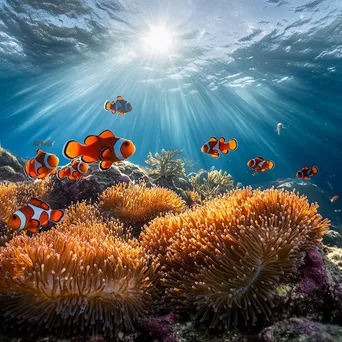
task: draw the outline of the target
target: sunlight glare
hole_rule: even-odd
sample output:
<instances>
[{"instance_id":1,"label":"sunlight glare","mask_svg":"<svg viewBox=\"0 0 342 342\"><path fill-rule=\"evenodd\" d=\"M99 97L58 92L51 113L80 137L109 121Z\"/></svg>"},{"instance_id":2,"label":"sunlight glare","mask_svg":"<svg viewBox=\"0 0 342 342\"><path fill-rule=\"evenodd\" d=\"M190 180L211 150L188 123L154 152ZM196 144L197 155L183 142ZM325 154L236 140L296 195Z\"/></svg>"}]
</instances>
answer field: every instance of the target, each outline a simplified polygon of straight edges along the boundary
<instances>
[{"instance_id":1,"label":"sunlight glare","mask_svg":"<svg viewBox=\"0 0 342 342\"><path fill-rule=\"evenodd\" d=\"M167 54L173 44L173 38L171 32L167 30L164 26L153 26L155 27L150 27L150 32L143 39L147 50L153 53L162 54Z\"/></svg>"}]
</instances>

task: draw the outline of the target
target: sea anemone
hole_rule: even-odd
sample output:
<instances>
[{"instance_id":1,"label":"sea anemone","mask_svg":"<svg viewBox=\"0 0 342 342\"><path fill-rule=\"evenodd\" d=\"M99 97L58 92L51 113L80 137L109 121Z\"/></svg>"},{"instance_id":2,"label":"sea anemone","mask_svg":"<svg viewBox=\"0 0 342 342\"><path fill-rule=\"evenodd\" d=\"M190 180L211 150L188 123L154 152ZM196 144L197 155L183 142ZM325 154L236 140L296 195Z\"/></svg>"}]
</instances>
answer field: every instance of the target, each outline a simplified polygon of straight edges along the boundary
<instances>
[{"instance_id":1,"label":"sea anemone","mask_svg":"<svg viewBox=\"0 0 342 342\"><path fill-rule=\"evenodd\" d=\"M201 203L201 195L194 191L184 191L184 195L185 199L186 202L189 207L193 207Z\"/></svg>"},{"instance_id":2,"label":"sea anemone","mask_svg":"<svg viewBox=\"0 0 342 342\"><path fill-rule=\"evenodd\" d=\"M110 212L114 217L125 223L144 224L161 214L169 212L179 213L185 209L185 202L173 191L163 188L157 187L147 188L145 184L143 183L138 185L126 184L119 184L105 190L99 199L101 209L106 212Z\"/></svg>"},{"instance_id":3,"label":"sea anemone","mask_svg":"<svg viewBox=\"0 0 342 342\"><path fill-rule=\"evenodd\" d=\"M206 203L200 207L176 216L155 219L141 236L142 244L148 252L157 255L164 265L163 281L167 300L179 311L189 312L196 321L210 323L210 327L229 327L232 320L237 324L239 316L243 316L246 323L255 324L258 316L269 320L273 305L274 291L279 284L289 279L296 274L299 266L303 264L305 253L321 241L324 232L328 229L329 221L323 219L317 212L318 204L309 204L304 196L300 197L293 193L271 189L263 191L247 188L233 191Z\"/></svg>"},{"instance_id":4,"label":"sea anemone","mask_svg":"<svg viewBox=\"0 0 342 342\"><path fill-rule=\"evenodd\" d=\"M69 232L64 225L59 225L54 229L31 238L20 236L13 239L6 248L0 249L0 311L4 327L33 335L47 333L53 333L59 335L81 334L92 335L100 334L114 337L121 331L130 331L147 318L153 307L156 292L152 281L157 265L151 266L151 260L137 243L125 241L117 235L104 233L109 230L102 222L89 220L75 224L71 223Z\"/></svg>"},{"instance_id":5,"label":"sea anemone","mask_svg":"<svg viewBox=\"0 0 342 342\"><path fill-rule=\"evenodd\" d=\"M49 194L53 183L49 180L45 180L27 183L29 182L9 183L4 183L0 184L0 221L5 222L9 216L19 208L27 204L32 197L36 197L40 199L45 200Z\"/></svg>"}]
</instances>

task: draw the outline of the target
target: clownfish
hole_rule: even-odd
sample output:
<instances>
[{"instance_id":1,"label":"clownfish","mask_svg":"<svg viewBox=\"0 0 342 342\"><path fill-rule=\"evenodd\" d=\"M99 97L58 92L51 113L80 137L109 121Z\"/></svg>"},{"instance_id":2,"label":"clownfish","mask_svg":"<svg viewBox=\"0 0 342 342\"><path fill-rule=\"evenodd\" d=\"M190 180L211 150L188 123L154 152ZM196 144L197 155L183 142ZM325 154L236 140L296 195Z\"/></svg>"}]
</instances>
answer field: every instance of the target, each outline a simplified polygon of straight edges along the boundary
<instances>
[{"instance_id":1,"label":"clownfish","mask_svg":"<svg viewBox=\"0 0 342 342\"><path fill-rule=\"evenodd\" d=\"M301 169L301 170L296 173L296 177L302 179L302 178L307 180L314 175L318 173L318 168L315 166L314 166L310 169L306 166Z\"/></svg>"},{"instance_id":2,"label":"clownfish","mask_svg":"<svg viewBox=\"0 0 342 342\"><path fill-rule=\"evenodd\" d=\"M56 155L43 152L42 150L38 149L36 153L37 153L36 157L26 162L24 170L26 175L33 179L39 178L37 179L44 179L50 174L56 174L56 169L58 165L59 161L58 157Z\"/></svg>"},{"instance_id":3,"label":"clownfish","mask_svg":"<svg viewBox=\"0 0 342 342\"><path fill-rule=\"evenodd\" d=\"M124 115L128 112L132 111L132 109L133 109L131 104L125 100L124 100L122 96L117 96L117 100L115 102L113 101L106 101L104 105L104 109L107 111L109 111L110 110L114 115L118 110L118 116L120 116Z\"/></svg>"},{"instance_id":4,"label":"clownfish","mask_svg":"<svg viewBox=\"0 0 342 342\"><path fill-rule=\"evenodd\" d=\"M110 130L106 130L99 135L98 136L92 135L87 136L84 141L84 145L74 140L71 140L66 143L63 149L63 155L69 159L74 159L78 157L85 163L91 163L100 161L99 168L101 170L108 170L114 162L119 162L128 158L134 154L136 149L132 141L122 138L116 137Z\"/></svg>"},{"instance_id":5,"label":"clownfish","mask_svg":"<svg viewBox=\"0 0 342 342\"><path fill-rule=\"evenodd\" d=\"M71 164L67 165L61 169L57 172L57 177L58 179L62 179L66 177L70 180L81 180L83 177L87 172L89 168L89 165L82 162L82 161L75 159L77 160L73 160Z\"/></svg>"},{"instance_id":6,"label":"clownfish","mask_svg":"<svg viewBox=\"0 0 342 342\"><path fill-rule=\"evenodd\" d=\"M247 165L255 171L259 172L264 172L268 169L273 169L275 165L274 161L264 160L261 156L257 157L248 161Z\"/></svg>"},{"instance_id":7,"label":"clownfish","mask_svg":"<svg viewBox=\"0 0 342 342\"><path fill-rule=\"evenodd\" d=\"M37 233L39 227L48 225L51 222L58 223L62 221L66 213L62 210L52 210L48 204L36 198L32 198L27 205L19 209L9 218L8 222L8 226L12 229L17 231L26 230L32 233Z\"/></svg>"},{"instance_id":8,"label":"clownfish","mask_svg":"<svg viewBox=\"0 0 342 342\"><path fill-rule=\"evenodd\" d=\"M214 158L218 158L219 156L219 152L222 152L223 154L227 154L231 149L233 151L237 149L238 145L238 144L235 138L227 142L225 142L225 138L221 137L219 140L214 137L212 137L207 143L202 146L201 150L202 152L210 155Z\"/></svg>"},{"instance_id":9,"label":"clownfish","mask_svg":"<svg viewBox=\"0 0 342 342\"><path fill-rule=\"evenodd\" d=\"M339 196L336 195L332 197L330 201L333 203L334 202L339 199Z\"/></svg>"}]
</instances>

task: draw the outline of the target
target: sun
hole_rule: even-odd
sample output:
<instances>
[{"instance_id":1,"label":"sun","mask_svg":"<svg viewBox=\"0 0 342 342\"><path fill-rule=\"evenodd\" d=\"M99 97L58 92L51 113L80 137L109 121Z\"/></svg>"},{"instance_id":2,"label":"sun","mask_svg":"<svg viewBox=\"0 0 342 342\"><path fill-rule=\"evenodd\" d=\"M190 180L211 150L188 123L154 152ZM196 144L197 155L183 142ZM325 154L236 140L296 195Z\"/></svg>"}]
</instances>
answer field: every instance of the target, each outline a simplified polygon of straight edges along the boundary
<instances>
[{"instance_id":1,"label":"sun","mask_svg":"<svg viewBox=\"0 0 342 342\"><path fill-rule=\"evenodd\" d=\"M147 34L143 39L147 51L157 54L168 54L170 51L173 45L173 38L172 34L166 27L162 26L152 26Z\"/></svg>"}]
</instances>

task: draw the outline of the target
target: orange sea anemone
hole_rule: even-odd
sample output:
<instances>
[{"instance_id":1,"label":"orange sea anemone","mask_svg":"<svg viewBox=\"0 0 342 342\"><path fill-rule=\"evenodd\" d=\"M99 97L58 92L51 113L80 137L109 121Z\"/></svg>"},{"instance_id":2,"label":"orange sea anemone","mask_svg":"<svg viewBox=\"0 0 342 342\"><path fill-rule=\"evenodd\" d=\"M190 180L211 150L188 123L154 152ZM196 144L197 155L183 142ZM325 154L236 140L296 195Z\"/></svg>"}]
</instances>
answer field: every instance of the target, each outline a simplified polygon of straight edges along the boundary
<instances>
[{"instance_id":1,"label":"orange sea anemone","mask_svg":"<svg viewBox=\"0 0 342 342\"><path fill-rule=\"evenodd\" d=\"M324 232L328 229L329 222L317 214L317 204L309 205L305 197L298 197L296 194L272 189L263 191L246 188L231 192L206 203L200 207L172 217L159 218L152 222L141 236L142 244L148 252L159 256L164 266L163 281L166 291L166 299L178 310L190 313L196 321L208 321L211 327L229 327L232 319L236 325L239 316L243 316L246 322L256 323L257 317L270 318L275 288L284 281L295 275L304 258L306 252L321 241Z\"/></svg>"},{"instance_id":2,"label":"orange sea anemone","mask_svg":"<svg viewBox=\"0 0 342 342\"><path fill-rule=\"evenodd\" d=\"M143 183L138 185L126 184L119 184L104 191L100 198L100 205L102 210L111 213L122 222L129 223L146 223L161 214L169 212L179 213L185 209L185 202L173 191L163 188L157 187L147 188L145 184Z\"/></svg>"},{"instance_id":3,"label":"orange sea anemone","mask_svg":"<svg viewBox=\"0 0 342 342\"><path fill-rule=\"evenodd\" d=\"M51 180L45 180L34 182L4 183L0 184L0 221L5 222L9 216L19 208L27 204L32 197L36 197L45 200L47 197L52 187L52 183Z\"/></svg>"},{"instance_id":4,"label":"orange sea anemone","mask_svg":"<svg viewBox=\"0 0 342 342\"><path fill-rule=\"evenodd\" d=\"M79 334L116 336L118 332L132 330L147 317L152 310L156 292L152 281L155 271L149 258L138 244L134 246L116 236L103 234L106 228L101 229L101 223L96 221L94 229L87 227L88 222L79 223L83 235L76 234L75 230L70 234L61 226L31 238L20 236L13 239L6 248L0 249L0 313L5 327L22 331L31 335L50 333L61 335Z\"/></svg>"}]
</instances>

